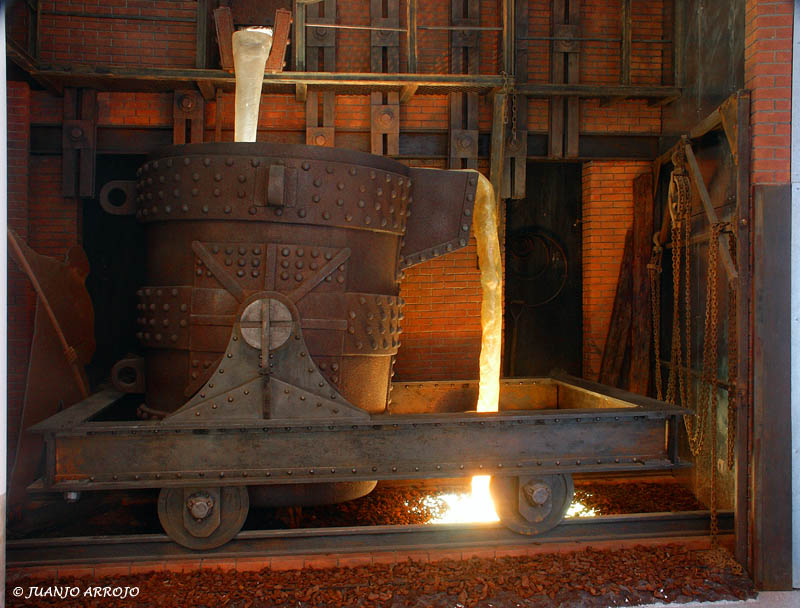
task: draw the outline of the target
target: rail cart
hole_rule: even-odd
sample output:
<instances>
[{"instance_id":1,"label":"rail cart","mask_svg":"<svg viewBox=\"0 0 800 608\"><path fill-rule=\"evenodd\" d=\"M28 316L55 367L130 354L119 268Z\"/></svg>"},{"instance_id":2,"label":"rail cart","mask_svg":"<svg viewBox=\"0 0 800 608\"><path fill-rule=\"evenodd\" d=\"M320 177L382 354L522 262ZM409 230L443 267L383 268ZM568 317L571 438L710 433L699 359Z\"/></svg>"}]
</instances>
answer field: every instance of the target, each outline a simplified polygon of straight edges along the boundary
<instances>
[{"instance_id":1,"label":"rail cart","mask_svg":"<svg viewBox=\"0 0 800 608\"><path fill-rule=\"evenodd\" d=\"M159 515L166 532L176 542L195 549L209 549L227 542L242 528L249 506L247 486L254 486L491 475L493 494L502 523L519 533L533 535L549 530L562 520L573 495L572 473L668 470L678 466L677 425L684 410L651 399L565 375L502 381L500 413L466 411L475 404L476 383L417 382L395 384L395 411L413 410L418 414L390 413L345 421L325 417L298 422L264 420L218 421L167 418L161 421L128 421L138 401L113 390L103 391L36 426L33 430L45 434L47 449L46 473L37 488L65 492L120 489L160 488Z\"/></svg>"}]
</instances>

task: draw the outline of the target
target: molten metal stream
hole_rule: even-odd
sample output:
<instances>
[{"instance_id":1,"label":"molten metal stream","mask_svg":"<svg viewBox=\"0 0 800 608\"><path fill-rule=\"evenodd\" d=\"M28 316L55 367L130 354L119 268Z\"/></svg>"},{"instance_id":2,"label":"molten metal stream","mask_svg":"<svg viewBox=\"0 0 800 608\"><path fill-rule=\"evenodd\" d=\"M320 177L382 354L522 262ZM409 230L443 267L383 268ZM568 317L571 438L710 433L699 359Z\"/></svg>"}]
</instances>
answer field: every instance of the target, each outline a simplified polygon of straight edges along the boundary
<instances>
[{"instance_id":1,"label":"molten metal stream","mask_svg":"<svg viewBox=\"0 0 800 608\"><path fill-rule=\"evenodd\" d=\"M485 176L479 174L473 218L473 230L476 238L482 290L481 318L482 338L480 357L480 371L479 392L477 412L491 412L498 411L501 350L502 306L502 273L500 249L498 234L498 213L494 190L490 182ZM489 490L490 476L474 476L472 480L472 507L477 521L497 520Z\"/></svg>"},{"instance_id":2,"label":"molten metal stream","mask_svg":"<svg viewBox=\"0 0 800 608\"><path fill-rule=\"evenodd\" d=\"M236 80L235 103L235 129L234 142L256 142L259 110L265 65L272 46L272 28L254 27L238 31L233 34L232 42L234 59L234 68Z\"/></svg>"}]
</instances>

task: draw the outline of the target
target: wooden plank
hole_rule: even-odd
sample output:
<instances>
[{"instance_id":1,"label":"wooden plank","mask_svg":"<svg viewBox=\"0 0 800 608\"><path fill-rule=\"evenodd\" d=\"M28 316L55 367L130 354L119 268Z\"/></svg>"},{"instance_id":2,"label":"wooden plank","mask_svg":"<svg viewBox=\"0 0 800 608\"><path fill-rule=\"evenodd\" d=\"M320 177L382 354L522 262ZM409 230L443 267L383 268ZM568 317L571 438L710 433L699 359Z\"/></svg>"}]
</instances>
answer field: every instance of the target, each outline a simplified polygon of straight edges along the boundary
<instances>
[{"instance_id":1,"label":"wooden plank","mask_svg":"<svg viewBox=\"0 0 800 608\"><path fill-rule=\"evenodd\" d=\"M752 232L750 189L750 92L741 89L737 94L737 112L738 134L737 140L738 158L736 185L737 207L737 267L739 274L738 282L737 307L738 350L737 423L738 430L735 441L736 463L735 492L735 555L738 561L747 566L748 571L752 572L751 553L749 540L750 518L750 444L753 400L752 369L752 296L753 275L751 262Z\"/></svg>"},{"instance_id":2,"label":"wooden plank","mask_svg":"<svg viewBox=\"0 0 800 608\"><path fill-rule=\"evenodd\" d=\"M753 468L753 579L757 588L765 590L790 590L792 586L792 556L791 533L792 510L790 357L791 293L790 275L787 271L791 263L791 193L790 184L776 186L755 186L754 191L755 230L754 315L755 342L754 357L754 379Z\"/></svg>"},{"instance_id":3,"label":"wooden plank","mask_svg":"<svg viewBox=\"0 0 800 608\"><path fill-rule=\"evenodd\" d=\"M504 158L505 134L504 114L507 95L504 93L499 93L495 95L493 106L491 146L490 169L490 180L494 189L496 198L499 202L502 189L502 185Z\"/></svg>"},{"instance_id":4,"label":"wooden plank","mask_svg":"<svg viewBox=\"0 0 800 608\"><path fill-rule=\"evenodd\" d=\"M683 87L684 83L685 65L684 54L686 9L685 0L674 0L674 18L673 41L673 63L674 75L672 84L676 87Z\"/></svg>"},{"instance_id":5,"label":"wooden plank","mask_svg":"<svg viewBox=\"0 0 800 608\"><path fill-rule=\"evenodd\" d=\"M650 352L652 319L648 265L652 249L652 238L654 227L654 206L652 186L652 176L649 172L639 176L633 180L633 203L634 207L633 222L632 297L631 346L631 367L628 387L631 392L647 395L649 390L651 362Z\"/></svg>"},{"instance_id":6,"label":"wooden plank","mask_svg":"<svg viewBox=\"0 0 800 608\"><path fill-rule=\"evenodd\" d=\"M722 125L721 119L721 115L718 108L713 111L702 120L694 126L692 128L689 132L689 139L697 139L710 132L718 128Z\"/></svg>"},{"instance_id":7,"label":"wooden plank","mask_svg":"<svg viewBox=\"0 0 800 608\"><path fill-rule=\"evenodd\" d=\"M579 134L580 122L579 107L579 97L571 97L566 100L565 133L565 157L574 158L579 155ZM576 84L580 81L580 62L579 43L575 43L575 51L566 53L567 69L567 83ZM580 0L570 0L568 15L570 24L577 27L580 19ZM580 36L580 30L576 28L576 33Z\"/></svg>"},{"instance_id":8,"label":"wooden plank","mask_svg":"<svg viewBox=\"0 0 800 608\"><path fill-rule=\"evenodd\" d=\"M562 158L564 151L563 145L564 135L564 103L562 99L555 98L550 101L548 139L548 156L555 158ZM564 53L557 51L557 41L553 41L551 48L551 58L552 84L560 84L564 82ZM566 14L565 0L554 0L552 17L553 31L554 36L558 25L565 23Z\"/></svg>"},{"instance_id":9,"label":"wooden plank","mask_svg":"<svg viewBox=\"0 0 800 608\"><path fill-rule=\"evenodd\" d=\"M622 34L621 41L621 53L620 66L621 70L620 77L620 84L627 85L631 83L631 63L632 41L632 9L631 4L632 0L620 0L621 6L621 30Z\"/></svg>"},{"instance_id":10,"label":"wooden plank","mask_svg":"<svg viewBox=\"0 0 800 608\"><path fill-rule=\"evenodd\" d=\"M709 225L713 225L718 223L718 219L705 184L690 143L685 140L684 147L689 169L695 185L698 191ZM734 281L737 277L737 272L732 260L728 246L727 239L724 235L719 235L720 257L729 279Z\"/></svg>"},{"instance_id":11,"label":"wooden plank","mask_svg":"<svg viewBox=\"0 0 800 608\"><path fill-rule=\"evenodd\" d=\"M294 58L294 70L298 72L304 72L306 69L306 4L295 0L294 7L294 34L293 38ZM303 99L300 99L300 92L298 88L297 95L297 101L305 101L305 92L303 92Z\"/></svg>"},{"instance_id":12,"label":"wooden plank","mask_svg":"<svg viewBox=\"0 0 800 608\"><path fill-rule=\"evenodd\" d=\"M220 62L223 70L230 73L234 72L234 66L232 44L232 36L234 32L234 26L231 12L229 7L223 6L214 10L214 18L220 57Z\"/></svg>"},{"instance_id":13,"label":"wooden plank","mask_svg":"<svg viewBox=\"0 0 800 608\"><path fill-rule=\"evenodd\" d=\"M502 45L503 70L508 74L515 74L515 9L513 0L502 0L502 16L503 20Z\"/></svg>"},{"instance_id":14,"label":"wooden plank","mask_svg":"<svg viewBox=\"0 0 800 608\"><path fill-rule=\"evenodd\" d=\"M735 93L723 102L718 109L720 115L721 123L727 139L734 163L738 165L738 132L739 128L738 121L738 112L737 108L738 100L738 94Z\"/></svg>"},{"instance_id":15,"label":"wooden plank","mask_svg":"<svg viewBox=\"0 0 800 608\"><path fill-rule=\"evenodd\" d=\"M630 350L630 343L632 316L632 275L631 270L633 255L633 230L627 230L614 303L608 332L604 348L598 382L609 386L619 387L623 380L622 375L626 352Z\"/></svg>"},{"instance_id":16,"label":"wooden plank","mask_svg":"<svg viewBox=\"0 0 800 608\"><path fill-rule=\"evenodd\" d=\"M402 87L400 95L400 103L403 104L407 103L413 97L415 93L418 88L418 84L410 84Z\"/></svg>"},{"instance_id":17,"label":"wooden plank","mask_svg":"<svg viewBox=\"0 0 800 608\"><path fill-rule=\"evenodd\" d=\"M417 0L407 0L407 25L408 29L407 38L407 72L412 74L417 72L417 56L418 52L417 47ZM401 103L405 102L401 98Z\"/></svg>"},{"instance_id":18,"label":"wooden plank","mask_svg":"<svg viewBox=\"0 0 800 608\"><path fill-rule=\"evenodd\" d=\"M265 67L265 71L271 73L282 72L285 64L285 57L292 21L292 15L290 11L283 9L278 9L275 14L272 45Z\"/></svg>"},{"instance_id":19,"label":"wooden plank","mask_svg":"<svg viewBox=\"0 0 800 608\"><path fill-rule=\"evenodd\" d=\"M215 90L214 85L207 81L197 81L197 87L205 101L210 101L214 100L215 96Z\"/></svg>"},{"instance_id":20,"label":"wooden plank","mask_svg":"<svg viewBox=\"0 0 800 608\"><path fill-rule=\"evenodd\" d=\"M197 0L196 15L196 49L195 68L204 69L208 67L207 62L208 23L209 11L209 0Z\"/></svg>"}]
</instances>

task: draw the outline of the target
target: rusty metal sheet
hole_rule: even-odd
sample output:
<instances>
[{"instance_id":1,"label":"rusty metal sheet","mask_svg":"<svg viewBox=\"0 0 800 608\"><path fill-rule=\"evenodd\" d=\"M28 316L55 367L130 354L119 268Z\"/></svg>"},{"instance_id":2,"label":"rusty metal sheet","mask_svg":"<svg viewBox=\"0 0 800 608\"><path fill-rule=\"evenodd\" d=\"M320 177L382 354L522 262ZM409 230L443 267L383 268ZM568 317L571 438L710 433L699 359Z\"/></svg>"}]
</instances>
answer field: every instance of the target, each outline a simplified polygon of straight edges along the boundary
<instances>
[{"instance_id":1,"label":"rusty metal sheet","mask_svg":"<svg viewBox=\"0 0 800 608\"><path fill-rule=\"evenodd\" d=\"M415 185L414 192L418 192L423 204L414 205L412 215L407 218L407 232L401 254L401 266L406 267L463 247L467 245L471 227L477 177L476 173L455 171L445 173L436 170L415 168L410 170L410 176Z\"/></svg>"},{"instance_id":2,"label":"rusty metal sheet","mask_svg":"<svg viewBox=\"0 0 800 608\"><path fill-rule=\"evenodd\" d=\"M35 313L34 328L18 442L9 483L9 502L12 510L25 500L25 488L37 477L43 454L43 442L41 436L27 432L29 427L76 403L86 396L88 381L84 370L95 351L93 306L85 284L89 271L88 259L82 248L76 245L69 250L64 262L36 253L14 234L10 233L13 244L10 249L33 282L40 295ZM51 309L56 325L46 312L46 306ZM64 340L70 352L65 353ZM75 377L78 369L80 381Z\"/></svg>"}]
</instances>

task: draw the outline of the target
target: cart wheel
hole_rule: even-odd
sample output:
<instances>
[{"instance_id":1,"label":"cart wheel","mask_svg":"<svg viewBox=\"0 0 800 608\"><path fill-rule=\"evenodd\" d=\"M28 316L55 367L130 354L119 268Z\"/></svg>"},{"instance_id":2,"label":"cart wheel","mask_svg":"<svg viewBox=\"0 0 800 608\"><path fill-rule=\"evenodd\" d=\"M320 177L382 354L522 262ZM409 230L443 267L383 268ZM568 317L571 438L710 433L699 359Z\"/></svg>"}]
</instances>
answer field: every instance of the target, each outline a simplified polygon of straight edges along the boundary
<instances>
[{"instance_id":1,"label":"cart wheel","mask_svg":"<svg viewBox=\"0 0 800 608\"><path fill-rule=\"evenodd\" d=\"M197 550L213 549L225 544L239 532L246 518L249 508L249 499L247 487L240 486L217 488L164 488L159 492L158 511L159 519L165 531L172 540L185 547Z\"/></svg>"},{"instance_id":2,"label":"cart wheel","mask_svg":"<svg viewBox=\"0 0 800 608\"><path fill-rule=\"evenodd\" d=\"M571 475L556 474L558 475L539 475L520 477L491 477L490 489L498 516L505 526L518 533L528 535L538 535L551 529L560 523L567 511L573 497L574 489Z\"/></svg>"}]
</instances>

